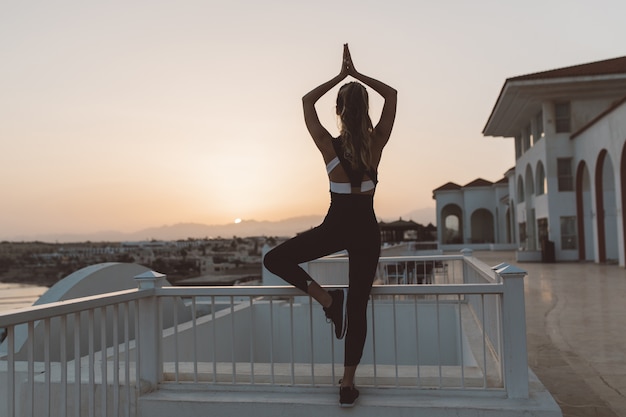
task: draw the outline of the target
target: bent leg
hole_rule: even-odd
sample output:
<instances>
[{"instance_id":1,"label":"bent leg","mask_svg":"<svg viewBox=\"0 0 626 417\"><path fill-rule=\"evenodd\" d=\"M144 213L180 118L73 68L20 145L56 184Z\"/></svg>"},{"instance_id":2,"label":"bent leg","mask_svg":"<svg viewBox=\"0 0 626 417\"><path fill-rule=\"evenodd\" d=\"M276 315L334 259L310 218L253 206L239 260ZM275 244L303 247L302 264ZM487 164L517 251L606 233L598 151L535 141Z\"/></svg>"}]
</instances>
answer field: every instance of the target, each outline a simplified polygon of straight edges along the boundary
<instances>
[{"instance_id":1,"label":"bent leg","mask_svg":"<svg viewBox=\"0 0 626 417\"><path fill-rule=\"evenodd\" d=\"M264 258L264 264L267 269L289 283L307 293L309 284L314 281L310 275L299 266L302 263L310 261L339 251L345 248L342 243L343 240L335 230L322 224L287 241L269 251Z\"/></svg>"}]
</instances>

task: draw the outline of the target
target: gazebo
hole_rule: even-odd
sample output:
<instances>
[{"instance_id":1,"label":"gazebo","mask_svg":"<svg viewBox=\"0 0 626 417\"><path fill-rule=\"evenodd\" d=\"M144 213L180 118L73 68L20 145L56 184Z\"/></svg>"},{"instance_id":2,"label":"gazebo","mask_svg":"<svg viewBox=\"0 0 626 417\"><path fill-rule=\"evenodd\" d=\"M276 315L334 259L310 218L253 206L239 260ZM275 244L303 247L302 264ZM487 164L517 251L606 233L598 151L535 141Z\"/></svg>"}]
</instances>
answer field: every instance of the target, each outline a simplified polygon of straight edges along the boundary
<instances>
[{"instance_id":1,"label":"gazebo","mask_svg":"<svg viewBox=\"0 0 626 417\"><path fill-rule=\"evenodd\" d=\"M399 220L387 223L382 221L379 224L381 235L381 239L383 243L395 243L411 241L432 241L436 240L436 227L431 224L424 226L411 220L407 221L399 217Z\"/></svg>"}]
</instances>

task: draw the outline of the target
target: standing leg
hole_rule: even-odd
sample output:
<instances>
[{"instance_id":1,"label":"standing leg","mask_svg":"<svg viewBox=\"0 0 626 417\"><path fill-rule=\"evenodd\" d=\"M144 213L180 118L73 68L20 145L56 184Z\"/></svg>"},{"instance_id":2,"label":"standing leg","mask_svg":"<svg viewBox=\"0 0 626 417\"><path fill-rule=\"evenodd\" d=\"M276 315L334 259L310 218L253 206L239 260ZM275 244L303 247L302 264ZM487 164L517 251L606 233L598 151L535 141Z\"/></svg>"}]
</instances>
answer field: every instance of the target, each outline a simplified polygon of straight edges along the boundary
<instances>
[{"instance_id":1,"label":"standing leg","mask_svg":"<svg viewBox=\"0 0 626 417\"><path fill-rule=\"evenodd\" d=\"M348 328L346 337L344 367L344 374L341 385L345 387L353 386L356 369L361 359L367 332L367 307L380 253L380 233L376 224L366 236L362 236L348 249L350 258L349 287L347 305Z\"/></svg>"},{"instance_id":2,"label":"standing leg","mask_svg":"<svg viewBox=\"0 0 626 417\"><path fill-rule=\"evenodd\" d=\"M380 252L379 235L377 239L370 239L376 246L371 244L363 249L359 244L357 248L349 249L350 263L350 282L348 296L347 314L348 326L345 347L344 372L339 391L340 403L341 407L352 407L359 396L359 392L354 383L356 370L362 356L367 330L367 306Z\"/></svg>"}]
</instances>

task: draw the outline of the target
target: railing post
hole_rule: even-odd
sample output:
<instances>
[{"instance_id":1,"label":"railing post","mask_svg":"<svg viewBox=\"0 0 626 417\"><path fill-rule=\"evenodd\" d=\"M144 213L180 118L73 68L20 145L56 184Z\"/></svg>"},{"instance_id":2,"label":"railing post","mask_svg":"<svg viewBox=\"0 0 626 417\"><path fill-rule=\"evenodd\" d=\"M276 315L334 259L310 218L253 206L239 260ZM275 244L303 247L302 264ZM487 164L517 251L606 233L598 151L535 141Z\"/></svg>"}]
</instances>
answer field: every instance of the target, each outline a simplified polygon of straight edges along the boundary
<instances>
[{"instance_id":1,"label":"railing post","mask_svg":"<svg viewBox=\"0 0 626 417\"><path fill-rule=\"evenodd\" d=\"M138 321L139 327L136 331L136 347L138 350L138 360L140 384L142 393L156 390L158 384L162 379L163 370L162 365L161 333L162 329L160 307L159 301L155 294L155 289L161 288L166 276L162 274L152 271L148 271L134 277L138 284L138 288L142 291L151 292L151 294L140 298L138 302Z\"/></svg>"},{"instance_id":2,"label":"railing post","mask_svg":"<svg viewBox=\"0 0 626 417\"><path fill-rule=\"evenodd\" d=\"M502 312L503 316L503 357L505 382L508 398L525 398L529 397L528 365L525 312L524 283L523 279L527 275L526 271L511 265L507 265L495 272L501 277L503 285Z\"/></svg>"}]
</instances>

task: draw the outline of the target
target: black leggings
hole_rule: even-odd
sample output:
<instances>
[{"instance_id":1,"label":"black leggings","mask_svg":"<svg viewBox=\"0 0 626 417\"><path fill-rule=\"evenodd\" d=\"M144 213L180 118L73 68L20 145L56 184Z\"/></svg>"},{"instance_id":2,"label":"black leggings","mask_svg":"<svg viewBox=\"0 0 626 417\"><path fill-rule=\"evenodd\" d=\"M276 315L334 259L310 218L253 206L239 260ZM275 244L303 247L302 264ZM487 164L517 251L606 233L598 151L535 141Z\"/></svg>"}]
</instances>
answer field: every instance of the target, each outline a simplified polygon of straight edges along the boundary
<instances>
[{"instance_id":1,"label":"black leggings","mask_svg":"<svg viewBox=\"0 0 626 417\"><path fill-rule=\"evenodd\" d=\"M344 366L357 366L361 359L367 331L367 307L380 253L380 232L373 208L373 196L331 193L331 206L322 224L287 241L268 252L264 259L264 265L271 272L305 292L308 286L307 282L313 279L298 265L343 250L347 250L349 259L349 286L347 302L348 327L346 336Z\"/></svg>"}]
</instances>

